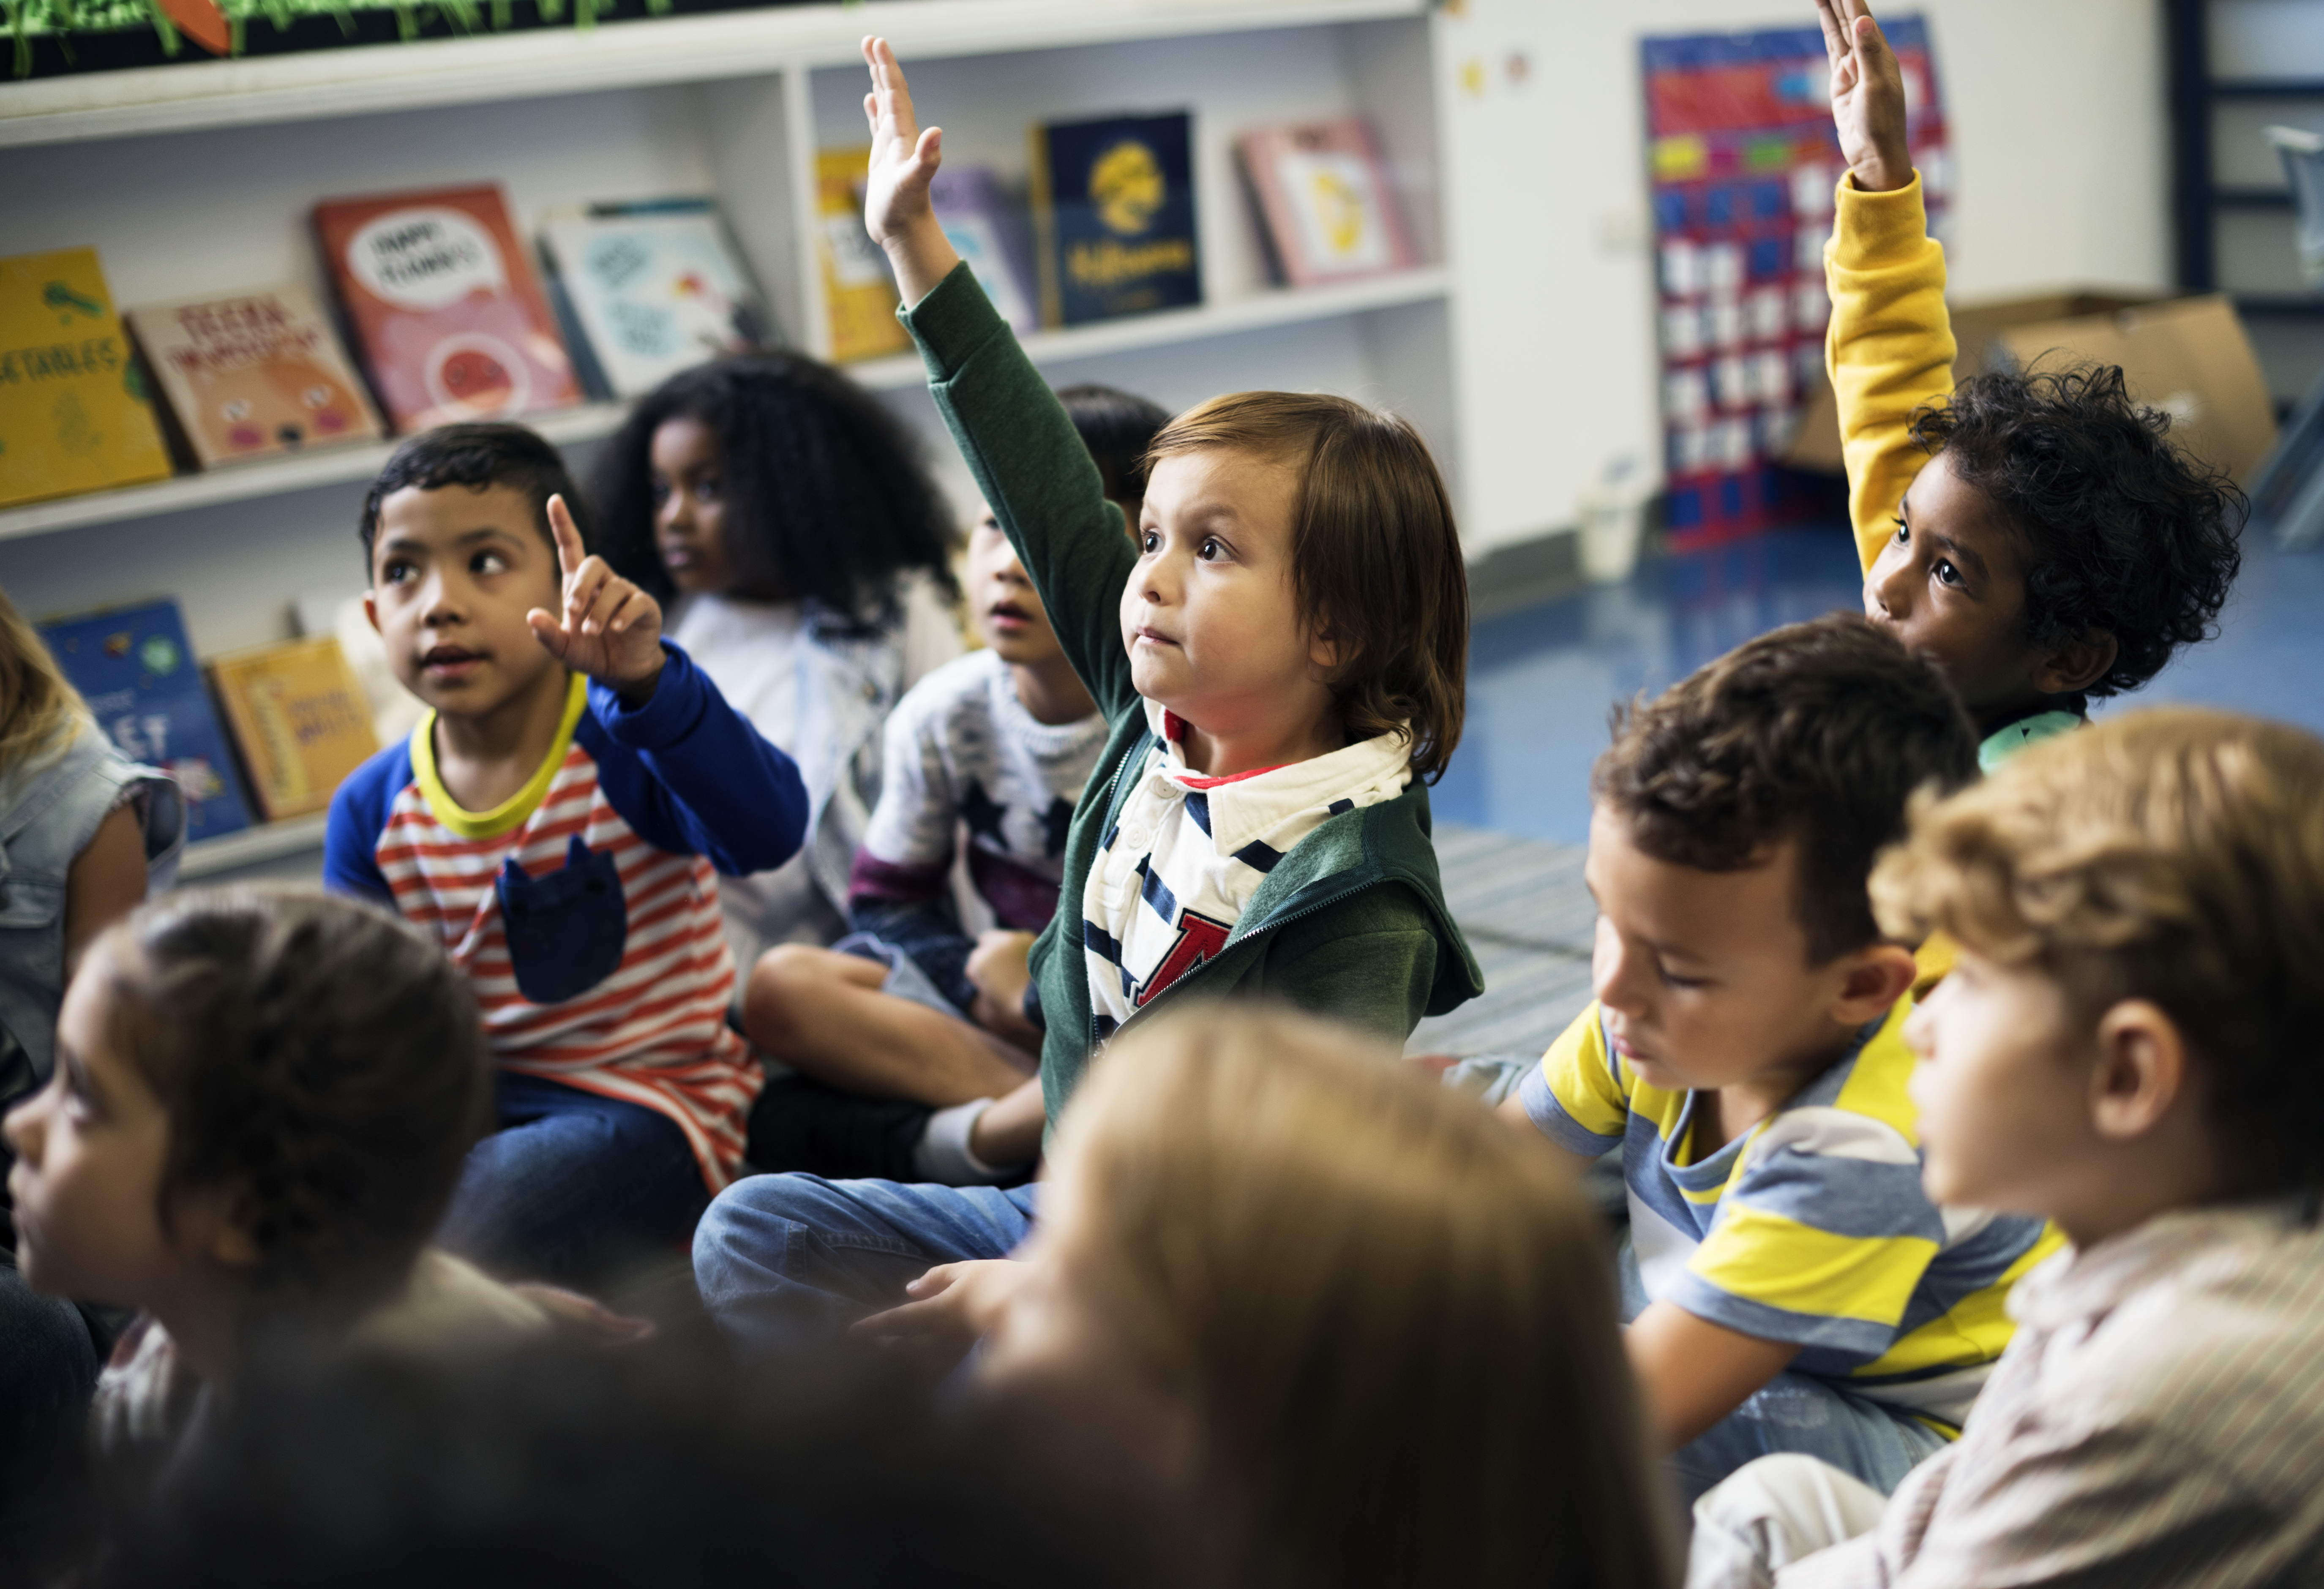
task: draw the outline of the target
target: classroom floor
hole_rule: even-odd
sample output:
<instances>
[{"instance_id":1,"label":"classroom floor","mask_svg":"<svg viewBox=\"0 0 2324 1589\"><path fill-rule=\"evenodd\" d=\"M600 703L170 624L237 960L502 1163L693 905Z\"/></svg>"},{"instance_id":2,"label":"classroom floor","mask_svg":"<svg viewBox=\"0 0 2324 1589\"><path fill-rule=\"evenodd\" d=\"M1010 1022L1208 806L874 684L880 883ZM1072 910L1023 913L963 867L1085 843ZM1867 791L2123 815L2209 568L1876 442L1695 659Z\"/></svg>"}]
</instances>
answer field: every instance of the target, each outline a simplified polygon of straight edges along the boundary
<instances>
[{"instance_id":1,"label":"classroom floor","mask_svg":"<svg viewBox=\"0 0 2324 1589\"><path fill-rule=\"evenodd\" d=\"M1448 1015L1422 1023L1406 1052L1469 1054L1537 1053L1588 999L1591 907L1581 877L1590 767L1607 739L1607 711L1616 700L1660 687L1766 629L1860 603L1852 546L1843 526L1779 531L1714 550L1649 562L1629 581L1500 613L1478 622L1473 635L1465 736L1433 800L1447 899L1488 978L1488 993ZM2146 689L2101 712L2165 701L2226 706L2324 729L2324 552L2286 553L2255 537L2218 639L2184 653Z\"/></svg>"},{"instance_id":2,"label":"classroom floor","mask_svg":"<svg viewBox=\"0 0 2324 1589\"><path fill-rule=\"evenodd\" d=\"M1473 631L1465 735L1433 799L1437 820L1574 846L1587 840L1589 767L1606 742L1608 710L1617 700L1661 688L1734 646L1775 626L1861 604L1857 563L1844 526L1774 531L1713 550L1647 561L1627 584L1590 590L1480 620ZM2184 652L2142 692L2099 706L2098 714L2164 701L2221 706L2299 722L2324 733L2324 551L2286 553L2258 535L2246 537L2245 568L2220 620L2220 638Z\"/></svg>"}]
</instances>

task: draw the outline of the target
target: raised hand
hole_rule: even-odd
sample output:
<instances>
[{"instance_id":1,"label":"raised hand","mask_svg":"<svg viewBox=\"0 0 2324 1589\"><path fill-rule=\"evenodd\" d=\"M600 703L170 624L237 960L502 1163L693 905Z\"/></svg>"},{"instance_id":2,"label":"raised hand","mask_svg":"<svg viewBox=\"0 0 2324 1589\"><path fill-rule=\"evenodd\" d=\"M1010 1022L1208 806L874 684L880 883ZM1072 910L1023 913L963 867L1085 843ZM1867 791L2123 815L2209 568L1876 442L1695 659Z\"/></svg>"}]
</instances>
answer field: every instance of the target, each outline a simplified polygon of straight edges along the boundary
<instances>
[{"instance_id":1,"label":"raised hand","mask_svg":"<svg viewBox=\"0 0 2324 1589\"><path fill-rule=\"evenodd\" d=\"M865 222L869 235L888 253L906 306L915 304L957 264L959 259L934 216L928 187L941 160L942 129L918 126L907 80L887 40L867 36L861 46L873 85L863 102L872 140L866 188Z\"/></svg>"},{"instance_id":2,"label":"raised hand","mask_svg":"<svg viewBox=\"0 0 2324 1589\"><path fill-rule=\"evenodd\" d=\"M563 664L608 684L628 700L640 703L651 695L665 658L660 645L661 612L657 602L636 584L615 575L601 557L587 555L562 496L551 495L547 504L563 583L562 619L537 607L527 613L527 620L540 643Z\"/></svg>"},{"instance_id":3,"label":"raised hand","mask_svg":"<svg viewBox=\"0 0 2324 1589\"><path fill-rule=\"evenodd\" d=\"M1842 151L1859 190L1887 191L1907 186L1914 176L1906 133L1906 111L1902 70L1864 0L1816 0L1831 69L1832 110Z\"/></svg>"}]
</instances>

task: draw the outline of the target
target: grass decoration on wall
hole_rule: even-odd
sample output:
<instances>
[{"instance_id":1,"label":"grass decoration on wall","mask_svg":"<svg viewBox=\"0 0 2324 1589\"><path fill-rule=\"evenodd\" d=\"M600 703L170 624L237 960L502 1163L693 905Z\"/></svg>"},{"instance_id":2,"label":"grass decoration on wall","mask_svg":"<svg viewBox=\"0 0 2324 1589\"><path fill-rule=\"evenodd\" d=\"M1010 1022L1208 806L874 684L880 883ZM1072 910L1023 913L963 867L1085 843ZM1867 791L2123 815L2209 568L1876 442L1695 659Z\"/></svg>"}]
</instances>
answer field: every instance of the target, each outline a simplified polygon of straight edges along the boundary
<instances>
[{"instance_id":1,"label":"grass decoration on wall","mask_svg":"<svg viewBox=\"0 0 2324 1589\"><path fill-rule=\"evenodd\" d=\"M616 12L659 16L678 8L672 0L0 0L0 14L13 40L13 76L18 78L215 56L230 57L566 25L586 31ZM728 9L733 1L713 2L683 9Z\"/></svg>"}]
</instances>

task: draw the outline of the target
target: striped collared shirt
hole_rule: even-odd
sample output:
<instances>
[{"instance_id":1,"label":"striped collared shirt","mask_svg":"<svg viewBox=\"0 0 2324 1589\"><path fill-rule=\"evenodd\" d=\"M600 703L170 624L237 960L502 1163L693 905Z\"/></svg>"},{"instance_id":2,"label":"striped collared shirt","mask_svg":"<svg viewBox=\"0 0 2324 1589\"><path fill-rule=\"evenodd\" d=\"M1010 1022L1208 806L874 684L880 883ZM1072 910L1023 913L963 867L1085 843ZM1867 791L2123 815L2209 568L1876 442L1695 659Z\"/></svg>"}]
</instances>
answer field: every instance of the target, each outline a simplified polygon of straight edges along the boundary
<instances>
[{"instance_id":1,"label":"striped collared shirt","mask_svg":"<svg viewBox=\"0 0 2324 1589\"><path fill-rule=\"evenodd\" d=\"M2127 1589L2240 1589L2324 1583L2324 1230L2295 1203L2200 1208L2172 1214L2045 1264L2022 1281L2010 1300L2019 1331L1988 1381L1960 1439L1915 1469L1894 1495L1876 1532L1804 1558L1777 1574L1778 1589L1987 1589L2029 1585Z\"/></svg>"}]
</instances>

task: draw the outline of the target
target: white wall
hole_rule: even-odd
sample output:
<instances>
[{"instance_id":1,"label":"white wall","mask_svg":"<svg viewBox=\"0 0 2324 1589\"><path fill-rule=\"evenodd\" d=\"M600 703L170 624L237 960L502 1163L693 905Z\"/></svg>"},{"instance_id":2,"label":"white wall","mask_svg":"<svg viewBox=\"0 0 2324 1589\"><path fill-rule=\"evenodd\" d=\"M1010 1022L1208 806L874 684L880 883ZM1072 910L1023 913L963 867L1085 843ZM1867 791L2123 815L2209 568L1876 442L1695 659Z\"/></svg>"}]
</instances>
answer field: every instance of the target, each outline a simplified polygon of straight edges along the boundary
<instances>
[{"instance_id":1,"label":"white wall","mask_svg":"<svg viewBox=\"0 0 2324 1589\"><path fill-rule=\"evenodd\" d=\"M1461 283L1453 311L1470 556L1573 522L1576 501L1611 460L1629 454L1658 467L1660 447L1637 40L1642 34L1812 23L1809 0L1453 0L1435 23L1449 252ZM2081 280L2160 288L2170 281L2167 125L2160 6L2155 0L1920 0L1930 25L1959 168L1951 286L1966 298ZM1526 58L1521 78L1508 70L1513 53ZM1526 458L1522 470L1482 460Z\"/></svg>"}]
</instances>

